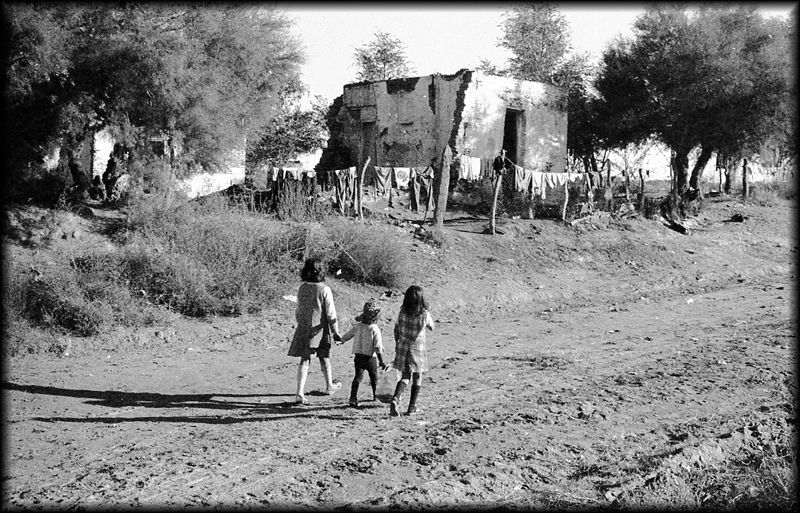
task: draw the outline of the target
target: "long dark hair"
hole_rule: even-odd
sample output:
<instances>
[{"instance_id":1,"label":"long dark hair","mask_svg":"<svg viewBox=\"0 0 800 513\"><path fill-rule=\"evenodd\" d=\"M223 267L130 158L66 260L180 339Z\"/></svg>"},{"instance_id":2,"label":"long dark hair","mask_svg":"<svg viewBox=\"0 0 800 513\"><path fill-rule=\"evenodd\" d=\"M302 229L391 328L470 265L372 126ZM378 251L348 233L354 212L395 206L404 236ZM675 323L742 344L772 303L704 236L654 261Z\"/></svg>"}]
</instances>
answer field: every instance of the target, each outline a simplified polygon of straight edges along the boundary
<instances>
[{"instance_id":1,"label":"long dark hair","mask_svg":"<svg viewBox=\"0 0 800 513\"><path fill-rule=\"evenodd\" d=\"M301 281L316 283L325 281L325 268L320 259L318 258L307 258L300 273Z\"/></svg>"},{"instance_id":2,"label":"long dark hair","mask_svg":"<svg viewBox=\"0 0 800 513\"><path fill-rule=\"evenodd\" d=\"M401 308L401 312L410 316L418 316L428 309L428 306L423 294L423 290L421 286L413 285L406 290Z\"/></svg>"}]
</instances>

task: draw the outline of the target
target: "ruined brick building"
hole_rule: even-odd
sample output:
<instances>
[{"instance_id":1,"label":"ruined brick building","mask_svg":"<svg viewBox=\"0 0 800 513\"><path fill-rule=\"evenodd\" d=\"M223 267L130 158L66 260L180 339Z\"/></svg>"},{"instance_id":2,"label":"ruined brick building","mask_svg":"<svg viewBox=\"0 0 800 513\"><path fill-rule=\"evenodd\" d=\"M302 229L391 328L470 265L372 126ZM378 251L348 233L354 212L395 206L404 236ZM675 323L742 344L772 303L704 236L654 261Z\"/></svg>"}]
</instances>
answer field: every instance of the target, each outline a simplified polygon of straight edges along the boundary
<instances>
[{"instance_id":1,"label":"ruined brick building","mask_svg":"<svg viewBox=\"0 0 800 513\"><path fill-rule=\"evenodd\" d=\"M461 155L491 159L504 147L511 161L526 168L546 172L565 172L567 127L566 96L560 89L546 84L488 75L476 71L462 70L452 75L433 74L428 76L351 84L344 86L343 96L336 100L330 121L331 137L317 169L334 169L349 166L362 166L369 155L371 165L386 166L436 166L446 145L450 145L454 157Z\"/></svg>"}]
</instances>

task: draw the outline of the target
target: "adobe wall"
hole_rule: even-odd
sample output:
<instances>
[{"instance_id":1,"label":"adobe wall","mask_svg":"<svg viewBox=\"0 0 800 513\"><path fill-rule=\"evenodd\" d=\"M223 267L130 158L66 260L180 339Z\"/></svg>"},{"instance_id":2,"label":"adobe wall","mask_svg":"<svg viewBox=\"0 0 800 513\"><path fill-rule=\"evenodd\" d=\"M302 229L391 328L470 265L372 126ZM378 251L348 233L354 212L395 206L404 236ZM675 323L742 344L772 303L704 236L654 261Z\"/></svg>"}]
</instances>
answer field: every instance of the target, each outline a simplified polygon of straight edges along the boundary
<instances>
[{"instance_id":1,"label":"adobe wall","mask_svg":"<svg viewBox=\"0 0 800 513\"><path fill-rule=\"evenodd\" d=\"M351 162L361 165L366 155L372 155L371 164L382 166L428 166L450 138L458 88L462 83L458 80L440 80L438 75L349 85L344 87L344 105L340 120L344 123L345 140L351 154ZM374 128L367 128L371 133L365 132L364 123L374 123Z\"/></svg>"},{"instance_id":2,"label":"adobe wall","mask_svg":"<svg viewBox=\"0 0 800 513\"><path fill-rule=\"evenodd\" d=\"M474 72L470 86L466 91L463 119L458 133L456 151L460 154L468 154L474 157L489 158L497 155L503 143L506 108L517 109L524 112L524 133L520 138L524 141L521 161L516 163L528 169L546 172L564 172L566 164L567 113L560 92L557 88L537 82L522 81Z\"/></svg>"},{"instance_id":3,"label":"adobe wall","mask_svg":"<svg viewBox=\"0 0 800 513\"><path fill-rule=\"evenodd\" d=\"M565 107L559 106L560 94L557 89L543 84L490 76L467 70L462 70L452 75L440 75L353 84L344 87L343 107L338 118L343 125L343 139L350 152L352 165L362 165L366 155L372 155L371 164L383 166L424 166L437 162L446 144L450 144L457 153L480 157L494 157L502 146L506 108L524 110L523 161L517 163L531 169L556 172L565 171L567 118Z\"/></svg>"}]
</instances>

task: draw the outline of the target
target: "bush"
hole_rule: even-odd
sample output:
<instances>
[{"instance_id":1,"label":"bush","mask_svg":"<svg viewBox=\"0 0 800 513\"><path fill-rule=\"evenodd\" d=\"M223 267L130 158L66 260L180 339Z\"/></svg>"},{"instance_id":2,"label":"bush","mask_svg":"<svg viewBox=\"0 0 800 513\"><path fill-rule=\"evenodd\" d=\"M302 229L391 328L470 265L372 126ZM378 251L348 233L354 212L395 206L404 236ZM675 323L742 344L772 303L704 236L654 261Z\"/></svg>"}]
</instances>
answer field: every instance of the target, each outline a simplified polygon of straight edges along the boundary
<instances>
[{"instance_id":1,"label":"bush","mask_svg":"<svg viewBox=\"0 0 800 513\"><path fill-rule=\"evenodd\" d=\"M333 256L328 263L332 268L341 269L343 277L350 280L388 287L396 287L402 282L406 271L402 245L397 241L395 229L382 226L333 218L325 225L333 247Z\"/></svg>"},{"instance_id":2,"label":"bush","mask_svg":"<svg viewBox=\"0 0 800 513\"><path fill-rule=\"evenodd\" d=\"M446 245L448 241L447 233L443 230L435 226L427 230L423 231L421 234L420 239L424 242L436 247L442 247Z\"/></svg>"},{"instance_id":3,"label":"bush","mask_svg":"<svg viewBox=\"0 0 800 513\"><path fill-rule=\"evenodd\" d=\"M77 335L86 336L99 334L102 327L109 324L108 311L94 303L86 300L77 284L74 273L64 272L56 276L50 277L31 277L23 284L22 312L25 317L34 322L50 327L62 329Z\"/></svg>"},{"instance_id":4,"label":"bush","mask_svg":"<svg viewBox=\"0 0 800 513\"><path fill-rule=\"evenodd\" d=\"M276 205L276 212L279 219L287 221L320 221L330 214L331 210L329 205L311 194L313 188L304 185L298 181L287 181L283 183L283 187L279 190Z\"/></svg>"},{"instance_id":5,"label":"bush","mask_svg":"<svg viewBox=\"0 0 800 513\"><path fill-rule=\"evenodd\" d=\"M747 201L760 206L769 207L774 206L781 200L794 200L795 196L795 189L793 181L787 181L783 182L766 182L753 184Z\"/></svg>"},{"instance_id":6,"label":"bush","mask_svg":"<svg viewBox=\"0 0 800 513\"><path fill-rule=\"evenodd\" d=\"M192 316L202 316L215 313L220 313L226 309L222 302L211 293L214 283L210 273L206 268L186 255L171 253L161 253L149 247L141 246L125 249L120 262L122 275L127 281L131 289L141 292L143 296L153 304L164 305L181 313Z\"/></svg>"},{"instance_id":7,"label":"bush","mask_svg":"<svg viewBox=\"0 0 800 513\"><path fill-rule=\"evenodd\" d=\"M156 253L149 255L149 263L160 262L158 266L142 267L141 272L154 272L162 265L172 266L193 270L180 273L184 280L190 280L194 271L199 282L192 285L185 281L179 288L185 300L177 300L173 292L177 293L176 283L166 284L161 272L152 275L150 287L156 290L168 286L172 299L168 303L187 315L232 314L258 311L276 301L284 289L284 284L295 277L299 263L307 256L314 237L318 242L312 243L322 247L319 228L315 232L307 226L276 223L261 215L252 212L243 204L231 206L226 197L214 196L195 202L182 204L170 210L158 205L151 205L134 213L130 217L127 240L129 245L155 248ZM186 303L190 297L207 299L193 306ZM176 260L166 263L165 254L175 255ZM144 278L140 277L138 282L144 289ZM215 297L217 302L208 302L209 297ZM185 295L192 289L196 294ZM146 263L140 259L139 265Z\"/></svg>"}]
</instances>

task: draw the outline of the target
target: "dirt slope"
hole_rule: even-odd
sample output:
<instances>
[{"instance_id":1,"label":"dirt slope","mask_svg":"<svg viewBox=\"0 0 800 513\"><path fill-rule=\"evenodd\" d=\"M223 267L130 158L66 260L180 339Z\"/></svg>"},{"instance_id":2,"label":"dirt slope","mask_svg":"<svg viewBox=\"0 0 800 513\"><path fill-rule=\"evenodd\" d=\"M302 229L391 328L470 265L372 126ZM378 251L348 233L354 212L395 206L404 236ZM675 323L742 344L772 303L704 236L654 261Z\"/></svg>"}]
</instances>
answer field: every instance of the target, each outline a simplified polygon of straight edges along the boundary
<instances>
[{"instance_id":1,"label":"dirt slope","mask_svg":"<svg viewBox=\"0 0 800 513\"><path fill-rule=\"evenodd\" d=\"M795 274L794 204L767 208L722 201L710 203L687 237L650 220L635 220L620 226L570 228L554 221L511 220L495 238L480 234L487 221L456 211L447 224L448 246L436 249L412 237L412 225L397 226L417 275L409 281L424 285L437 322L420 399L422 415L389 419L385 405L367 401L359 411L348 408L345 390L331 397L311 394L308 407L292 406L296 360L286 357L294 304L287 302L265 315L200 321L176 317L168 326L120 331L94 339L69 339L70 356L20 355L8 359L4 381L6 478L3 482L3 507L146 505L287 505L334 506L499 505L525 507L707 505L718 499L698 497L689 485L710 468L722 468L744 450L777 451L794 432L796 395ZM381 296L384 302L383 334L392 354L391 319L400 307L401 293L331 280L338 309L346 327L366 298ZM334 374L348 389L352 374L348 345L333 349ZM323 385L318 368L311 368L309 391ZM745 223L726 222L735 211L747 213ZM769 505L769 498L752 493L757 504ZM16 247L9 251L22 261L25 250Z\"/></svg>"}]
</instances>

